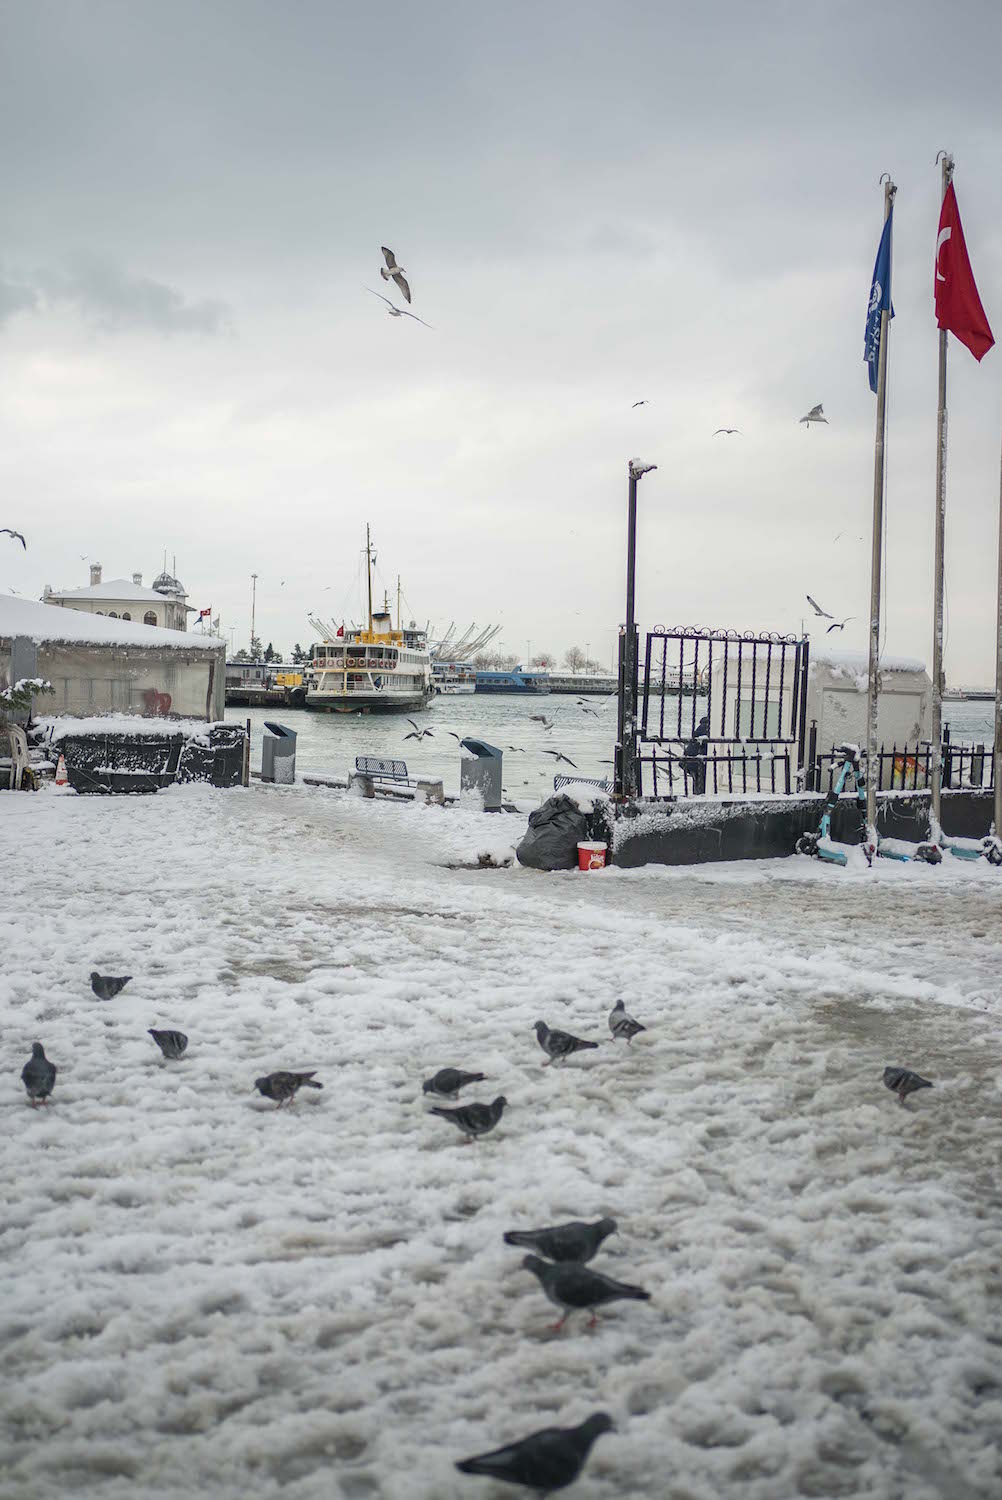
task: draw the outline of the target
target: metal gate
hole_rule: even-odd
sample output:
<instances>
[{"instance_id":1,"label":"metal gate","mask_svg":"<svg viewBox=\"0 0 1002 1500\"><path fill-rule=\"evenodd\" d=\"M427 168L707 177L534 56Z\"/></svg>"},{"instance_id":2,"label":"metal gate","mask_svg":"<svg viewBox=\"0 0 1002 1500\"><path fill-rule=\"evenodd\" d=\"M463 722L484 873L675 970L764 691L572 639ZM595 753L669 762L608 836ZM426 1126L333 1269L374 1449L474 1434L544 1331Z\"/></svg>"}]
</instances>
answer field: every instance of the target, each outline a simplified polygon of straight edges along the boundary
<instances>
[{"instance_id":1,"label":"metal gate","mask_svg":"<svg viewBox=\"0 0 1002 1500\"><path fill-rule=\"evenodd\" d=\"M805 636L659 626L647 634L638 743L641 791L652 796L677 796L703 793L792 792L804 771L809 643Z\"/></svg>"}]
</instances>

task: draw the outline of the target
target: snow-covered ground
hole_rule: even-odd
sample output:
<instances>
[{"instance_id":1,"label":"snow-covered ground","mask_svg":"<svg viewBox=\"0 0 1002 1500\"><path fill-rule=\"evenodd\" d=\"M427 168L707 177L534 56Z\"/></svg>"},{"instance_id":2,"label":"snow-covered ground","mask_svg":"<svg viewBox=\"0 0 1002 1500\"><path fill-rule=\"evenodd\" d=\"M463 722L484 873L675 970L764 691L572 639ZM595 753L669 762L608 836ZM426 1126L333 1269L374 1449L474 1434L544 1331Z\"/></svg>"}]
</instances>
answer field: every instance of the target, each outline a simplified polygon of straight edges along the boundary
<instances>
[{"instance_id":1,"label":"snow-covered ground","mask_svg":"<svg viewBox=\"0 0 1002 1500\"><path fill-rule=\"evenodd\" d=\"M144 798L0 795L0 1005L4 1042L2 1285L4 1500L75 1496L317 1500L495 1500L514 1491L455 1473L452 1460L604 1407L619 1429L600 1440L572 1494L584 1500L780 1500L796 1496L985 1500L999 1493L1002 1395L999 1251L1002 1234L1002 877L982 863L833 870L805 861L579 875L465 867L518 841L522 818L360 801L334 791L255 786L230 793L192 786ZM578 1315L559 1336L548 1331L555 1314L501 1231L608 1214L620 1222L594 1266L650 1289L651 1303L616 1303L591 1333ZM496 1132L471 1147L429 1111L419 1083L444 1063L479 1069L511 1104ZM313 1066L326 1087L279 1112L251 1090L259 1073ZM563 1068L545 1068L531 1026L538 1017L604 1043ZM36 1038L60 1068L51 1107L31 1110L18 1076ZM904 1110L880 1083L885 1063L911 1065L936 1081ZM609 1041L606 1014L619 995L650 1029L628 1050ZM146 1027L180 1027L191 1036L186 1059L165 1064ZM91 969L136 976L116 1001L96 1001L86 978Z\"/></svg>"}]
</instances>

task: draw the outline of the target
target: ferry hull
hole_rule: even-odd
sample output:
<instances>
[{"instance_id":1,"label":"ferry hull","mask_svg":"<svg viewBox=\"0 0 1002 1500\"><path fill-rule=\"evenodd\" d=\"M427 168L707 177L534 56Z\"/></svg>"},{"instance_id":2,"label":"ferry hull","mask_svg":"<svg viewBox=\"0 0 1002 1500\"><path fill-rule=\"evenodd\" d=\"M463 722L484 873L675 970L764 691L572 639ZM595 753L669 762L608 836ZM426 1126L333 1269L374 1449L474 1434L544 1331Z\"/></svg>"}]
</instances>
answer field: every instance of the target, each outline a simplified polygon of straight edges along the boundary
<instances>
[{"instance_id":1,"label":"ferry hull","mask_svg":"<svg viewBox=\"0 0 1002 1500\"><path fill-rule=\"evenodd\" d=\"M388 695L384 692L375 691L371 693L357 692L349 694L319 693L307 692L305 707L309 710L331 713L410 713L427 708L433 696L430 689L425 692L416 691L412 693Z\"/></svg>"}]
</instances>

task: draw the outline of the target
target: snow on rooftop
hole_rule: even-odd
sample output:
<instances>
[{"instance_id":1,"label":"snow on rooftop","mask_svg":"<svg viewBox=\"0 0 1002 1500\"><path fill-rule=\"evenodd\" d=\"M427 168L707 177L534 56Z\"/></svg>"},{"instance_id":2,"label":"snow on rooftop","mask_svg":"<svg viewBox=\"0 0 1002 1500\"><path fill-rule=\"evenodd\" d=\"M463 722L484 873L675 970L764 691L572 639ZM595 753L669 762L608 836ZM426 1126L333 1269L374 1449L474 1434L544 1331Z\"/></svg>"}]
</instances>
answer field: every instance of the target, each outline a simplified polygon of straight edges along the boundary
<instances>
[{"instance_id":1,"label":"snow on rooftop","mask_svg":"<svg viewBox=\"0 0 1002 1500\"><path fill-rule=\"evenodd\" d=\"M867 652L842 650L829 646L822 645L814 648L812 644L811 657L811 666L821 664L832 667L842 668L853 673L868 673L869 659ZM912 672L922 674L926 671L925 663L920 659L901 656L882 655L879 662L879 668L882 673L891 672Z\"/></svg>"},{"instance_id":2,"label":"snow on rooftop","mask_svg":"<svg viewBox=\"0 0 1002 1500\"><path fill-rule=\"evenodd\" d=\"M95 599L130 600L140 602L164 602L169 596L150 588L136 584L130 580L122 578L104 581L98 584L67 590L52 590L51 598L80 600Z\"/></svg>"},{"instance_id":3,"label":"snow on rooftop","mask_svg":"<svg viewBox=\"0 0 1002 1500\"><path fill-rule=\"evenodd\" d=\"M34 640L38 644L55 641L85 644L185 649L192 651L207 651L224 647L222 638L160 628L9 596L0 596L0 639L21 636Z\"/></svg>"}]
</instances>

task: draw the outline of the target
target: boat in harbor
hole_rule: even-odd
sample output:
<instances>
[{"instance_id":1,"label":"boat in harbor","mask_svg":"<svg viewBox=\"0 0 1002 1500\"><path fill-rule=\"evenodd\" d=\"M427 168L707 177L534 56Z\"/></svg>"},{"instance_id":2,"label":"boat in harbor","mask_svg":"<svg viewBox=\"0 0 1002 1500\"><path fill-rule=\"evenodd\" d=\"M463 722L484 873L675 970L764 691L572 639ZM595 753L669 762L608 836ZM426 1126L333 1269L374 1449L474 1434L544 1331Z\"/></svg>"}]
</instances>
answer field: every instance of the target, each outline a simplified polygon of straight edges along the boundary
<instances>
[{"instance_id":1,"label":"boat in harbor","mask_svg":"<svg viewBox=\"0 0 1002 1500\"><path fill-rule=\"evenodd\" d=\"M523 693L548 694L551 690L549 673L544 671L528 672L518 667L508 670L476 670L476 693Z\"/></svg>"},{"instance_id":2,"label":"boat in harbor","mask_svg":"<svg viewBox=\"0 0 1002 1500\"><path fill-rule=\"evenodd\" d=\"M576 694L580 696L607 696L617 692L618 684L616 675L593 672L586 673L550 673L550 691L556 694Z\"/></svg>"},{"instance_id":3,"label":"boat in harbor","mask_svg":"<svg viewBox=\"0 0 1002 1500\"><path fill-rule=\"evenodd\" d=\"M330 627L304 672L305 708L319 711L344 713L411 712L426 708L434 695L427 631L418 627L414 621L402 626L398 588L397 625L394 629L388 599L382 608L372 609L372 547L368 525L366 529L366 551L368 598L368 627Z\"/></svg>"},{"instance_id":4,"label":"boat in harbor","mask_svg":"<svg viewBox=\"0 0 1002 1500\"><path fill-rule=\"evenodd\" d=\"M436 693L446 695L472 694L476 691L477 679L477 669L467 662L455 662L434 660L432 664L432 678Z\"/></svg>"}]
</instances>

